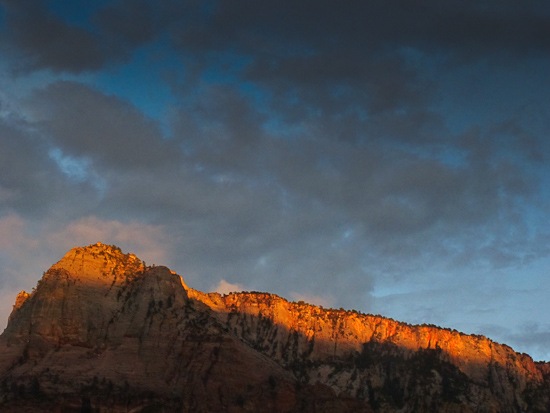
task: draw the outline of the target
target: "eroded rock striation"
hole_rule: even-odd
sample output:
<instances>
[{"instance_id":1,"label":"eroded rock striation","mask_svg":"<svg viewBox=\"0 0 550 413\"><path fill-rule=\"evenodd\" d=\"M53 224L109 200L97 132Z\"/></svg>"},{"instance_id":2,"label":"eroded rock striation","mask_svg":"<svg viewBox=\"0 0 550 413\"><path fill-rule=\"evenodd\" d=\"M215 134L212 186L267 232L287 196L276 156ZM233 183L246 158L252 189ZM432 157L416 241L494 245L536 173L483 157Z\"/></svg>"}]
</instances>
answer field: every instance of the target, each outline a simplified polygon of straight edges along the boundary
<instances>
[{"instance_id":1,"label":"eroded rock striation","mask_svg":"<svg viewBox=\"0 0 550 413\"><path fill-rule=\"evenodd\" d=\"M119 412L515 412L550 412L550 366L545 363L535 363L529 356L487 339L433 326L413 326L383 317L317 307L302 302L294 303L272 294L252 292L223 295L212 293L206 294L188 287L179 275L162 266L148 267L136 256L123 253L118 247L99 244L73 249L47 271L31 294L22 292L18 295L6 329L0 337L0 411Z\"/></svg>"}]
</instances>

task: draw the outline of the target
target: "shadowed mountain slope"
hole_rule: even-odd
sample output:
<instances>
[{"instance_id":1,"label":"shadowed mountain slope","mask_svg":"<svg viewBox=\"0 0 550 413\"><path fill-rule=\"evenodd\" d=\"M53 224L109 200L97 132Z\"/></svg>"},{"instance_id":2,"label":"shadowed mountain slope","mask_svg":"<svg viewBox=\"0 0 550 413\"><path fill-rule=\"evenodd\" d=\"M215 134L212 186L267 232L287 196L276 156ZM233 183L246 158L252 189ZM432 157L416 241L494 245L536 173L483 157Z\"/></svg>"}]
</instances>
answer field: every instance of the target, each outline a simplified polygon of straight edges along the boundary
<instances>
[{"instance_id":1,"label":"shadowed mountain slope","mask_svg":"<svg viewBox=\"0 0 550 413\"><path fill-rule=\"evenodd\" d=\"M432 326L413 326L386 318L349 311L325 309L300 302L293 303L269 293L206 294L187 287L181 277L165 267L147 267L133 254L125 254L116 247L98 243L84 248L74 248L46 272L32 293L21 292L18 296L7 327L0 337L0 411L121 412L536 412L549 412L550 389L549 366L481 336L472 336Z\"/></svg>"}]
</instances>

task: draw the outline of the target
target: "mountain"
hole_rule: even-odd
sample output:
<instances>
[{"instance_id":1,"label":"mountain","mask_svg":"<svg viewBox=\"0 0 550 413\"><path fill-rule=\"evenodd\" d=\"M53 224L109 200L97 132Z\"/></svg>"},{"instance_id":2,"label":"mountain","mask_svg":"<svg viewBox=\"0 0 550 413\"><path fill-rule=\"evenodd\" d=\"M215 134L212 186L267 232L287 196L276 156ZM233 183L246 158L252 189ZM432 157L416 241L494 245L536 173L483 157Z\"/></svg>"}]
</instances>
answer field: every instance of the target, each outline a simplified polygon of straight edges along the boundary
<instances>
[{"instance_id":1,"label":"mountain","mask_svg":"<svg viewBox=\"0 0 550 413\"><path fill-rule=\"evenodd\" d=\"M98 243L70 251L47 271L31 293L21 292L17 297L6 328L0 338L0 412L11 412L366 412L550 412L550 364L535 362L528 356L487 338L426 325L414 326L383 317L342 310L326 309L301 302L290 302L274 294L251 292L222 295L215 293L206 294L188 287L179 275L163 266L147 266L133 254L125 254L117 247Z\"/></svg>"}]
</instances>

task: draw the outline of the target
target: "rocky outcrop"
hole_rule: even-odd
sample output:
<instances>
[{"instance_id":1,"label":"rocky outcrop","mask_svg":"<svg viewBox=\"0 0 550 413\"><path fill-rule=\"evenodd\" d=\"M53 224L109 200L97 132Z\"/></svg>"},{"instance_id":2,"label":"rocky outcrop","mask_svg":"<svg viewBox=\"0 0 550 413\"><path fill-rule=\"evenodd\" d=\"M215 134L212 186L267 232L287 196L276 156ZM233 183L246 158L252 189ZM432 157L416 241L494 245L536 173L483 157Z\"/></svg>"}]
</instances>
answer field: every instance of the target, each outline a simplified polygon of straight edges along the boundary
<instances>
[{"instance_id":1,"label":"rocky outcrop","mask_svg":"<svg viewBox=\"0 0 550 413\"><path fill-rule=\"evenodd\" d=\"M148 267L134 255L122 253L117 247L97 244L73 249L47 271L31 294L23 292L18 295L7 328L0 337L0 411L51 411L125 412L129 411L218 412L549 412L550 367L481 336L472 336L433 326L413 326L382 317L341 310L325 309L301 302L293 303L268 293L206 294L186 286L181 277L165 267Z\"/></svg>"},{"instance_id":2,"label":"rocky outcrop","mask_svg":"<svg viewBox=\"0 0 550 413\"><path fill-rule=\"evenodd\" d=\"M191 290L190 295L210 304L223 324L252 347L289 369L305 383L321 382L330 386L337 393L344 392L351 397L369 400L369 404L378 411L460 411L515 412L548 410L548 397L540 397L540 389L547 387L546 373L542 363L536 364L528 355L515 353L509 346L496 343L483 336L467 335L457 331L425 325L413 326L390 319L351 311L324 309L301 302L292 303L272 294L260 293L241 293L225 295L209 294L207 300Z\"/></svg>"}]
</instances>

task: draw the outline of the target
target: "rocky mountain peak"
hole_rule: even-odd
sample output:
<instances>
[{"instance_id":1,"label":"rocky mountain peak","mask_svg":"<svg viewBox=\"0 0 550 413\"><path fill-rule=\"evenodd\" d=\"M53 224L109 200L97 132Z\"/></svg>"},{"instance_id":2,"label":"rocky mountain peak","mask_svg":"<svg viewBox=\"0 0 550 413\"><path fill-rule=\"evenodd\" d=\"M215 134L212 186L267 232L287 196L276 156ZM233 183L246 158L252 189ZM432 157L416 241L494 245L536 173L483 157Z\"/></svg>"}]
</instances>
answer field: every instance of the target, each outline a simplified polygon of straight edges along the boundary
<instances>
[{"instance_id":1,"label":"rocky mountain peak","mask_svg":"<svg viewBox=\"0 0 550 413\"><path fill-rule=\"evenodd\" d=\"M124 254L119 247L112 245L108 245L98 242L98 243L83 247L76 247L67 252L63 258L51 267L50 271L62 270L73 276L81 280L107 282L112 282L112 280L120 280L127 276L143 272L145 269L145 264L135 255L130 253Z\"/></svg>"},{"instance_id":2,"label":"rocky mountain peak","mask_svg":"<svg viewBox=\"0 0 550 413\"><path fill-rule=\"evenodd\" d=\"M0 337L0 412L37 412L61 407L61 411L100 411L247 412L254 411L277 412L470 412L505 413L550 411L550 367L482 336L473 336L434 326L414 326L383 317L342 310L326 309L301 302L290 302L276 295L262 292L247 292L224 295L200 292L187 287L180 276L163 266L148 267L133 254L126 254L114 246L99 243L72 249L47 271L31 294L21 292L17 297L7 328Z\"/></svg>"}]
</instances>

